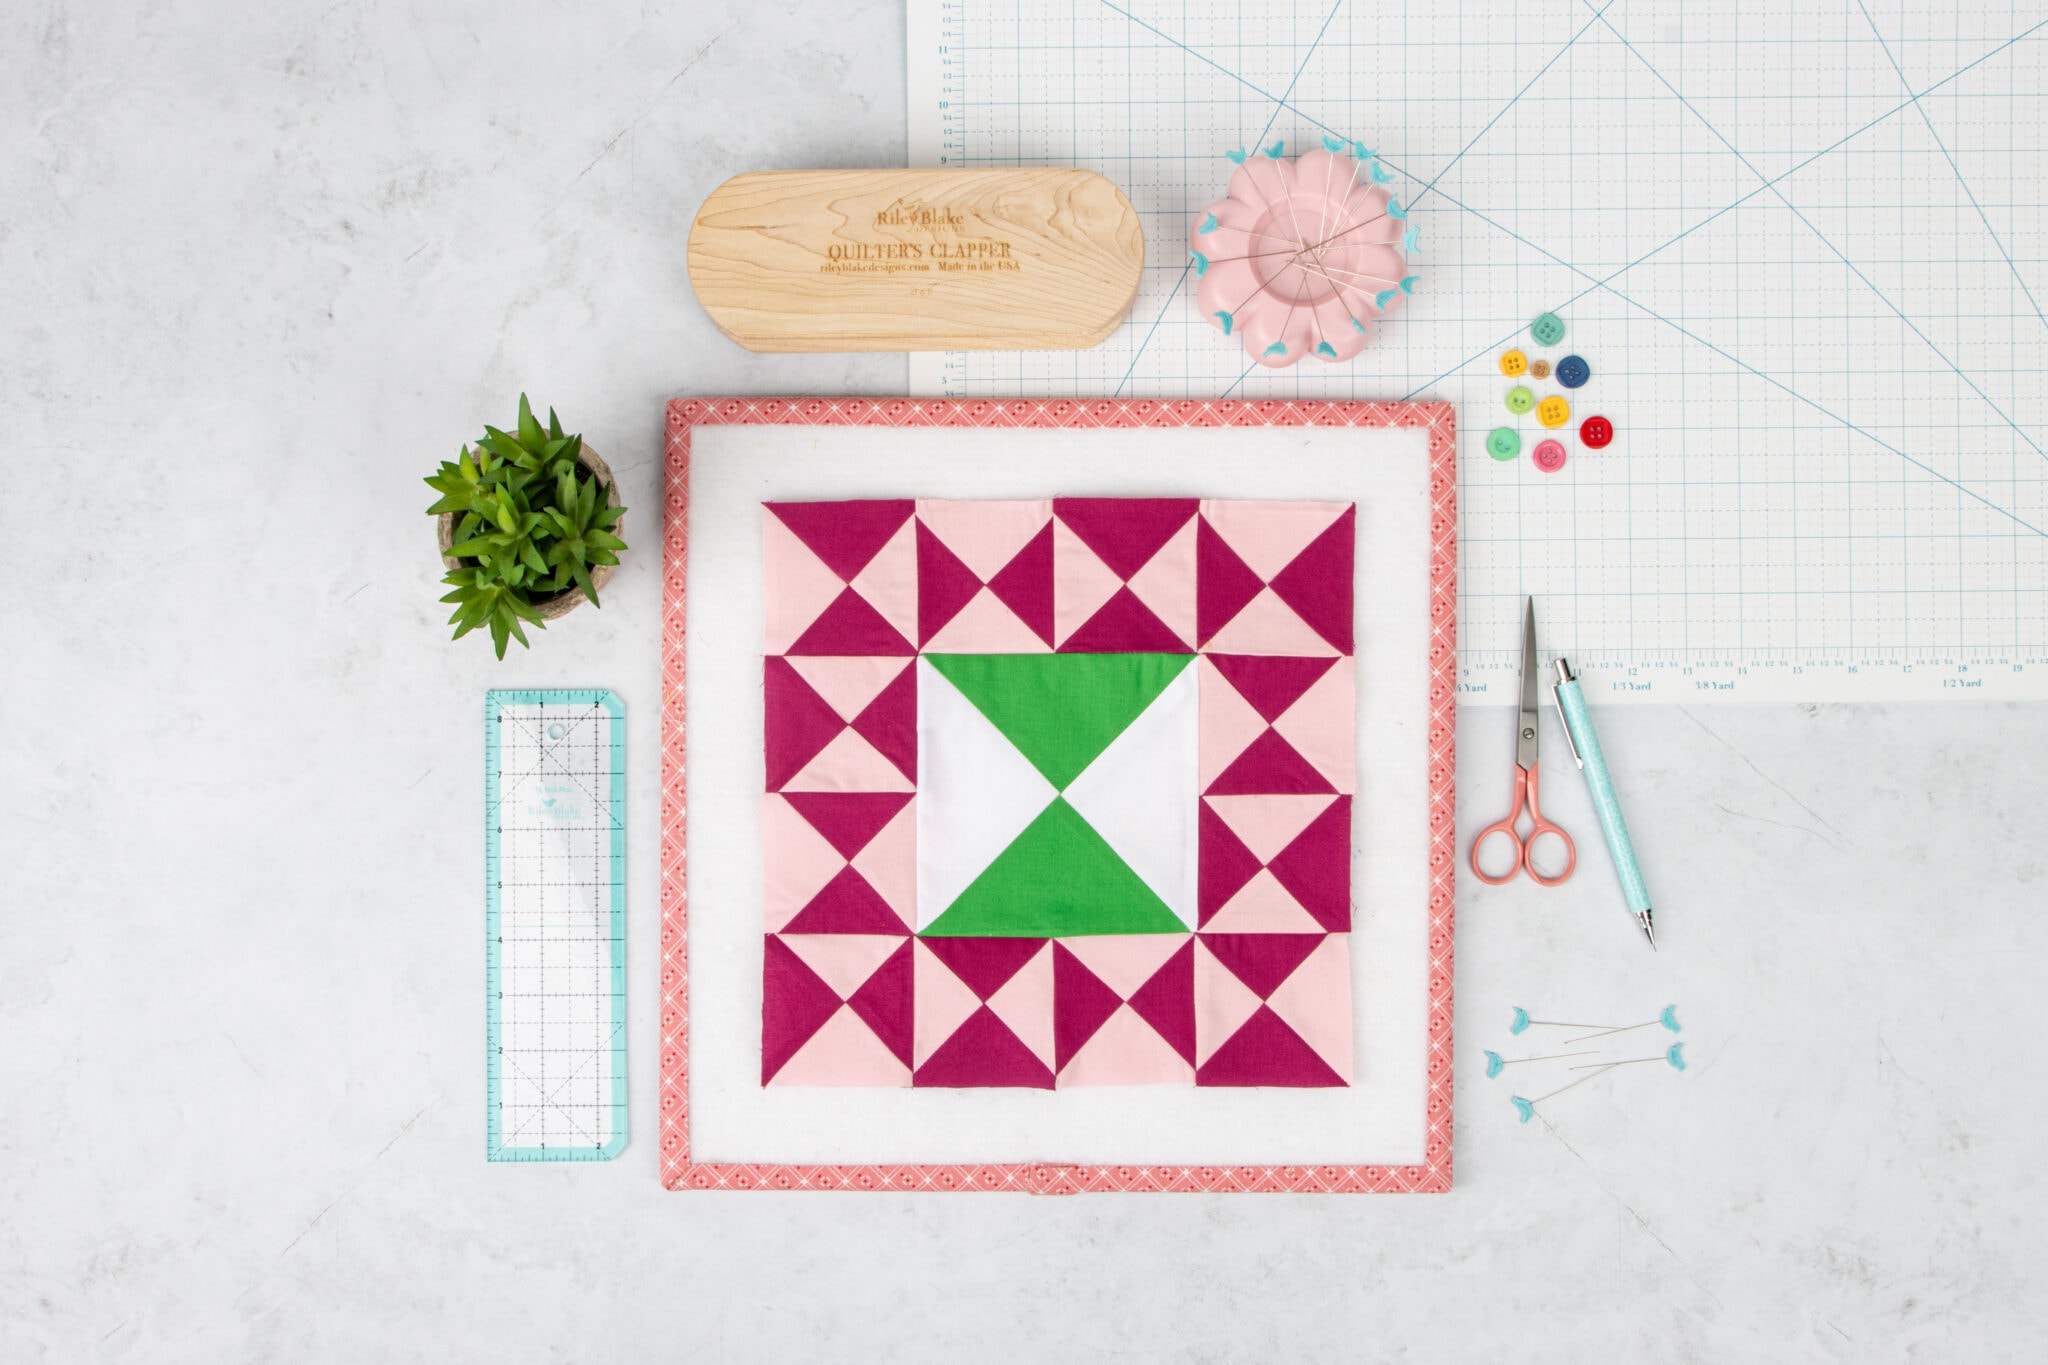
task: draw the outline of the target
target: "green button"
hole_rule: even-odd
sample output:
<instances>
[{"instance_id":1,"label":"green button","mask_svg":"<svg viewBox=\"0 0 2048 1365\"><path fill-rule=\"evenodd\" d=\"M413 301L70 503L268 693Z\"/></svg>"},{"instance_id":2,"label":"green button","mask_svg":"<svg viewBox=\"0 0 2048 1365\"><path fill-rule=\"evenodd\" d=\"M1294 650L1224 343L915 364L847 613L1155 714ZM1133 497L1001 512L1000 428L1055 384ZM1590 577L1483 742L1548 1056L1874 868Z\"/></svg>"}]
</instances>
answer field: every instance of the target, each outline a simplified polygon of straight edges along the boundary
<instances>
[{"instance_id":1,"label":"green button","mask_svg":"<svg viewBox=\"0 0 2048 1365\"><path fill-rule=\"evenodd\" d=\"M1508 461L1517 458L1521 448L1521 441L1517 432L1511 428L1500 427L1492 430L1487 439L1487 448L1492 457L1499 461Z\"/></svg>"},{"instance_id":2,"label":"green button","mask_svg":"<svg viewBox=\"0 0 2048 1365\"><path fill-rule=\"evenodd\" d=\"M1511 389L1506 396L1506 406L1513 413L1519 415L1528 413L1535 405L1534 394L1526 387L1518 386Z\"/></svg>"},{"instance_id":3,"label":"green button","mask_svg":"<svg viewBox=\"0 0 2048 1365\"><path fill-rule=\"evenodd\" d=\"M1545 313L1537 318L1531 326L1531 334L1540 345L1547 346L1554 345L1561 340L1565 332L1564 324L1553 314Z\"/></svg>"}]
</instances>

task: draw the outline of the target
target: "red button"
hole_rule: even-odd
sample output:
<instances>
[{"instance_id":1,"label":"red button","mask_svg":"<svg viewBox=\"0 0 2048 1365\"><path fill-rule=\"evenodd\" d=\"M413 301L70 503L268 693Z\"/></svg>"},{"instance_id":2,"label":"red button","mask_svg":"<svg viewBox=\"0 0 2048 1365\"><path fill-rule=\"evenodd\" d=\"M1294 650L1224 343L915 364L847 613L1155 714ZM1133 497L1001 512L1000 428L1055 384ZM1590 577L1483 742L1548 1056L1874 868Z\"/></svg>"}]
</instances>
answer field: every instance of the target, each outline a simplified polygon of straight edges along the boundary
<instances>
[{"instance_id":1,"label":"red button","mask_svg":"<svg viewBox=\"0 0 2048 1365\"><path fill-rule=\"evenodd\" d=\"M1614 433L1612 425L1609 420L1601 416L1593 416L1586 419L1582 424L1579 432L1582 443L1589 448L1597 449L1606 447L1612 441Z\"/></svg>"}]
</instances>

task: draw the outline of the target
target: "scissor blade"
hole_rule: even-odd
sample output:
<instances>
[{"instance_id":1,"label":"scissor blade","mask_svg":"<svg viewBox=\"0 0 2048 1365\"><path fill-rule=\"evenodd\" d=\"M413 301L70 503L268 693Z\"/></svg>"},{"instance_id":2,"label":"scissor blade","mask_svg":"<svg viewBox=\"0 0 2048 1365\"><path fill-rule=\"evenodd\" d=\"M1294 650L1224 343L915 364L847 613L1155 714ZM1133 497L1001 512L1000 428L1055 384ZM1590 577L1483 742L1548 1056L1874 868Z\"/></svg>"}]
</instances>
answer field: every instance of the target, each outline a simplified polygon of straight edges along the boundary
<instances>
[{"instance_id":1,"label":"scissor blade","mask_svg":"<svg viewBox=\"0 0 2048 1365\"><path fill-rule=\"evenodd\" d=\"M1522 649L1521 687L1517 734L1517 765L1525 769L1533 769L1537 764L1540 677L1538 672L1533 597L1526 597Z\"/></svg>"}]
</instances>

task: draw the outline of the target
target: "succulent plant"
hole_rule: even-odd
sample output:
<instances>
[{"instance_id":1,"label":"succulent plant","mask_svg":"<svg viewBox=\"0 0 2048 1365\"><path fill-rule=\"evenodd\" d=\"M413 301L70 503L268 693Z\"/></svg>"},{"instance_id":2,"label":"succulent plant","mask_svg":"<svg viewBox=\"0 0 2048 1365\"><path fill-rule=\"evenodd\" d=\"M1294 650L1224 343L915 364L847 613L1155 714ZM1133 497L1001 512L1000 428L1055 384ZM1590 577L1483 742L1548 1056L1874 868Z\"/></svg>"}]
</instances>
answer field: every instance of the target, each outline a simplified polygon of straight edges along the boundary
<instances>
[{"instance_id":1,"label":"succulent plant","mask_svg":"<svg viewBox=\"0 0 2048 1365\"><path fill-rule=\"evenodd\" d=\"M581 435L565 435L552 408L545 430L533 416L527 397L521 394L516 433L486 426L484 437L424 481L442 496L427 510L430 516L452 515L454 537L445 554L462 563L442 580L453 588L440 601L453 604L454 639L487 625L500 660L511 637L528 646L521 622L545 628L534 602L579 589L594 606L600 605L591 569L615 564L626 545L613 530L626 509L609 504L608 490L594 473L579 463Z\"/></svg>"}]
</instances>

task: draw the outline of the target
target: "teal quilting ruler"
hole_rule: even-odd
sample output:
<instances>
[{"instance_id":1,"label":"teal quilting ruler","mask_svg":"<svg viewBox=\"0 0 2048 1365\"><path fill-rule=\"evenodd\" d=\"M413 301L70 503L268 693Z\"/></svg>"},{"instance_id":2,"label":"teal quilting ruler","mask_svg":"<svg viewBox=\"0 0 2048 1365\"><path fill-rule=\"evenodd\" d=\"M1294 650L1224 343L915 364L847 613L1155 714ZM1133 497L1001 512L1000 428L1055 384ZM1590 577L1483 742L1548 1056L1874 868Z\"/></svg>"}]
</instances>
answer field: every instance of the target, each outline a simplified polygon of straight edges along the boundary
<instances>
[{"instance_id":1,"label":"teal quilting ruler","mask_svg":"<svg viewBox=\"0 0 2048 1365\"><path fill-rule=\"evenodd\" d=\"M486 700L486 850L487 1156L492 1161L606 1160L620 1153L627 1139L625 1052L624 713L617 696L603 689L490 690Z\"/></svg>"}]
</instances>

